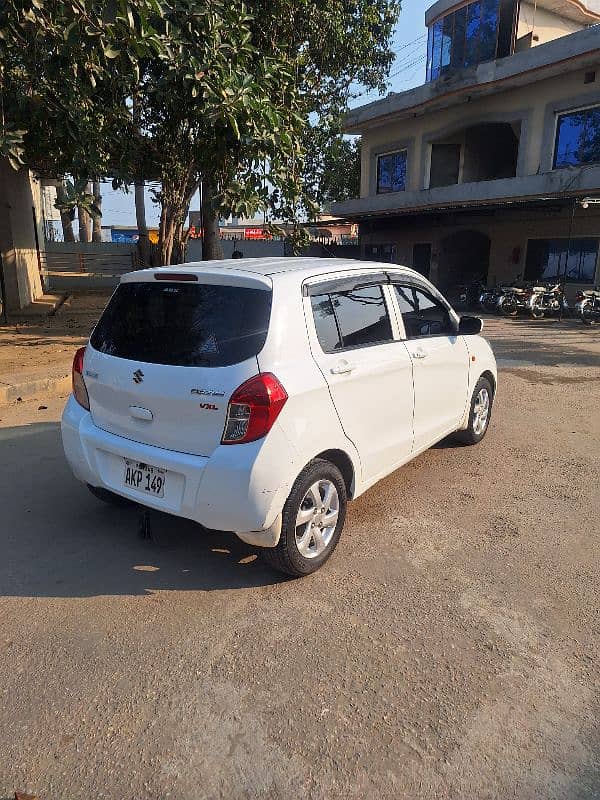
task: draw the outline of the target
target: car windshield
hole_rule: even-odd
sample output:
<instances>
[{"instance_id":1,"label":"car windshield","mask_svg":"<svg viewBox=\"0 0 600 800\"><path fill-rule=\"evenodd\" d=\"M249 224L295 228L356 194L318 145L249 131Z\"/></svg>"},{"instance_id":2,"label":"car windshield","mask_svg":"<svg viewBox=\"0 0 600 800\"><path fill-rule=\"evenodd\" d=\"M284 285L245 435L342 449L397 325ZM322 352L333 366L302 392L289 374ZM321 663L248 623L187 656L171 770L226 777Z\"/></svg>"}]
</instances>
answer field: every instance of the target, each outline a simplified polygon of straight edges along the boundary
<instances>
[{"instance_id":1,"label":"car windshield","mask_svg":"<svg viewBox=\"0 0 600 800\"><path fill-rule=\"evenodd\" d=\"M223 285L189 284L163 281L160 285L148 282L122 283L111 299L90 339L91 346L98 351L117 357L150 363L178 366L197 366L220 367L239 363L259 353L264 344L268 328L271 306L272 292L267 289Z\"/></svg>"}]
</instances>

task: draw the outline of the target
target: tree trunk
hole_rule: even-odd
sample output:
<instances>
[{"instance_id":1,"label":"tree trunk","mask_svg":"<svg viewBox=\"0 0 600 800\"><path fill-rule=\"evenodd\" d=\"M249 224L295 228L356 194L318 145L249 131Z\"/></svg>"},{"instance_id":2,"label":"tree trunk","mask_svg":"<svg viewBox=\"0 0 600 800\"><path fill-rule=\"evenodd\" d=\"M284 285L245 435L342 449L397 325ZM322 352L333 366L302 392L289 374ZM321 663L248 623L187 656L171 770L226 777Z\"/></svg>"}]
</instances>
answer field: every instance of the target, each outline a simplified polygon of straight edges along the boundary
<instances>
[{"instance_id":1,"label":"tree trunk","mask_svg":"<svg viewBox=\"0 0 600 800\"><path fill-rule=\"evenodd\" d=\"M134 192L137 228L139 238L138 241L138 248L140 260L143 268L151 265L151 248L146 220L145 199L145 186L143 181L136 181L134 185Z\"/></svg>"},{"instance_id":2,"label":"tree trunk","mask_svg":"<svg viewBox=\"0 0 600 800\"><path fill-rule=\"evenodd\" d=\"M98 215L94 215L92 219L92 241L96 243L102 242L102 218L101 213ZM96 180L93 183L93 188L94 202L100 212L102 204L101 187L100 181Z\"/></svg>"},{"instance_id":3,"label":"tree trunk","mask_svg":"<svg viewBox=\"0 0 600 800\"><path fill-rule=\"evenodd\" d=\"M89 242L91 238L91 233L90 216L87 211L80 206L78 206L78 216L79 238L79 242ZM86 186L86 192L91 194L91 187L89 183Z\"/></svg>"},{"instance_id":4,"label":"tree trunk","mask_svg":"<svg viewBox=\"0 0 600 800\"><path fill-rule=\"evenodd\" d=\"M215 189L211 176L205 175L202 181L202 260L219 260L224 258L220 237L219 219L218 215L214 209L212 200L214 195Z\"/></svg>"},{"instance_id":5,"label":"tree trunk","mask_svg":"<svg viewBox=\"0 0 600 800\"><path fill-rule=\"evenodd\" d=\"M71 215L71 211L61 211L60 213L63 232L63 240L70 243L75 242L75 238ZM64 181L58 181L56 184L57 198L60 204L66 200L66 190Z\"/></svg>"},{"instance_id":6,"label":"tree trunk","mask_svg":"<svg viewBox=\"0 0 600 800\"><path fill-rule=\"evenodd\" d=\"M198 188L199 182L197 173L190 166L184 173L175 177L171 174L162 176L160 197L161 207L158 253L161 265L167 265L181 263L184 256L184 251L188 233L184 233L185 224L192 199Z\"/></svg>"},{"instance_id":7,"label":"tree trunk","mask_svg":"<svg viewBox=\"0 0 600 800\"><path fill-rule=\"evenodd\" d=\"M161 210L161 214L159 226L159 244L158 251L159 263L154 266L165 266L170 265L173 246L173 239L175 226L175 222L172 209L170 204L164 204Z\"/></svg>"}]
</instances>

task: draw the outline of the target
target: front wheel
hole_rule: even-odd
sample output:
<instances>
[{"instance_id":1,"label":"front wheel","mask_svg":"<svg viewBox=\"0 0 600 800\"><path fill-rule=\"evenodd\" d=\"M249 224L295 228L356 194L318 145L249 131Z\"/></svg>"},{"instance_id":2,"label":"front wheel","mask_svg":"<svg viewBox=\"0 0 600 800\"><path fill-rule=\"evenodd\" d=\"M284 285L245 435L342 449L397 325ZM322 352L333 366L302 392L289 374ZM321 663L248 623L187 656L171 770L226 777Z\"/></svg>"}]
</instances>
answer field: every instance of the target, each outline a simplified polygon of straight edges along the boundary
<instances>
[{"instance_id":1,"label":"front wheel","mask_svg":"<svg viewBox=\"0 0 600 800\"><path fill-rule=\"evenodd\" d=\"M513 318L517 316L518 312L518 306L516 301L514 297L508 296L503 299L499 304L499 309L501 313L505 316Z\"/></svg>"},{"instance_id":2,"label":"front wheel","mask_svg":"<svg viewBox=\"0 0 600 800\"><path fill-rule=\"evenodd\" d=\"M474 445L481 441L487 431L491 417L493 398L493 389L490 382L487 378L481 377L477 383L473 392L470 409L468 424L467 429L456 432L456 438L466 444Z\"/></svg>"},{"instance_id":3,"label":"front wheel","mask_svg":"<svg viewBox=\"0 0 600 800\"><path fill-rule=\"evenodd\" d=\"M304 576L316 571L329 559L339 540L346 516L347 495L344 480L338 468L326 460L315 459L306 466L296 480L283 510L281 536L276 548L266 548L261 551L263 558L277 570L296 577Z\"/></svg>"},{"instance_id":4,"label":"front wheel","mask_svg":"<svg viewBox=\"0 0 600 800\"><path fill-rule=\"evenodd\" d=\"M530 309L530 314L533 319L542 319L545 314L544 308L538 305L533 305Z\"/></svg>"}]
</instances>

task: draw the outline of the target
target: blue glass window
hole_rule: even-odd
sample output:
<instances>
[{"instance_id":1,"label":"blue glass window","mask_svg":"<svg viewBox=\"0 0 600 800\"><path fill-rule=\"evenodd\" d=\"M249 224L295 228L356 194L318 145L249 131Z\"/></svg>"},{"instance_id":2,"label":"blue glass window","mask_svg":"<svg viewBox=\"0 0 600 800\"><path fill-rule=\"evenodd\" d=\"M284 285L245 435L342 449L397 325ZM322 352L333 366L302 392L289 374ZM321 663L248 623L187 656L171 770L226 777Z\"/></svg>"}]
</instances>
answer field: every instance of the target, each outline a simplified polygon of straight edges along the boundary
<instances>
[{"instance_id":1,"label":"blue glass window","mask_svg":"<svg viewBox=\"0 0 600 800\"><path fill-rule=\"evenodd\" d=\"M407 158L407 152L404 150L379 156L377 164L377 194L402 191L405 191Z\"/></svg>"},{"instance_id":2,"label":"blue glass window","mask_svg":"<svg viewBox=\"0 0 600 800\"><path fill-rule=\"evenodd\" d=\"M426 75L426 80L431 81L432 56L433 42L433 27L428 28L427 58Z\"/></svg>"},{"instance_id":3,"label":"blue glass window","mask_svg":"<svg viewBox=\"0 0 600 800\"><path fill-rule=\"evenodd\" d=\"M452 68L459 69L463 67L465 55L465 43L467 15L467 7L465 6L456 11L454 15L454 31L452 53Z\"/></svg>"},{"instance_id":4,"label":"blue glass window","mask_svg":"<svg viewBox=\"0 0 600 800\"><path fill-rule=\"evenodd\" d=\"M479 51L481 18L481 3L477 2L468 5L467 10L466 39L464 65L468 67L479 63Z\"/></svg>"},{"instance_id":5,"label":"blue glass window","mask_svg":"<svg viewBox=\"0 0 600 800\"><path fill-rule=\"evenodd\" d=\"M511 51L516 15L517 0L475 0L437 20L429 29L427 63L427 80L436 80L442 73L476 65L480 63L509 55Z\"/></svg>"},{"instance_id":6,"label":"blue glass window","mask_svg":"<svg viewBox=\"0 0 600 800\"><path fill-rule=\"evenodd\" d=\"M595 238L570 239L535 239L528 242L525 273L525 278L532 281L545 280L555 280L563 282L586 283L594 283L598 258L599 241Z\"/></svg>"},{"instance_id":7,"label":"blue glass window","mask_svg":"<svg viewBox=\"0 0 600 800\"><path fill-rule=\"evenodd\" d=\"M558 119L554 158L554 168L600 162L600 106L559 115Z\"/></svg>"},{"instance_id":8,"label":"blue glass window","mask_svg":"<svg viewBox=\"0 0 600 800\"><path fill-rule=\"evenodd\" d=\"M498 31L498 20L499 0L483 0L480 34L480 43L479 62L489 61L495 57Z\"/></svg>"},{"instance_id":9,"label":"blue glass window","mask_svg":"<svg viewBox=\"0 0 600 800\"><path fill-rule=\"evenodd\" d=\"M444 72L450 67L451 58L454 23L454 14L450 14L443 18L441 53L441 71Z\"/></svg>"},{"instance_id":10,"label":"blue glass window","mask_svg":"<svg viewBox=\"0 0 600 800\"><path fill-rule=\"evenodd\" d=\"M442 43L442 36L443 24L442 20L438 20L433 26L432 62L431 75L431 79L434 80L438 78L440 74Z\"/></svg>"}]
</instances>

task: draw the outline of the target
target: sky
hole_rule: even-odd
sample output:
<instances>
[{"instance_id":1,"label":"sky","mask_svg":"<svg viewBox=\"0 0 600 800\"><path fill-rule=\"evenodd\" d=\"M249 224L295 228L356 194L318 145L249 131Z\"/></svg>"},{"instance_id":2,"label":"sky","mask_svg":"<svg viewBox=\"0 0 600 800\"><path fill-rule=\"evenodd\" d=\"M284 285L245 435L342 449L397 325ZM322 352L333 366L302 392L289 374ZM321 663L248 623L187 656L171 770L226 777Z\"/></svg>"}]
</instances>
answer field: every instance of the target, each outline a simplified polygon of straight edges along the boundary
<instances>
[{"instance_id":1,"label":"sky","mask_svg":"<svg viewBox=\"0 0 600 800\"><path fill-rule=\"evenodd\" d=\"M425 67L427 38L424 17L426 9L434 0L403 0L403 7L394 34L392 47L396 53L396 59L390 70L389 91L402 92L425 82ZM102 224L136 227L133 194L113 191L110 183L105 183L102 188L103 200L103 209ZM147 224L155 227L158 223L158 208L153 202L147 190L146 206ZM351 106L358 106L378 99L377 91L363 94L352 102ZM199 199L197 195L191 206L191 210L198 209Z\"/></svg>"}]
</instances>

